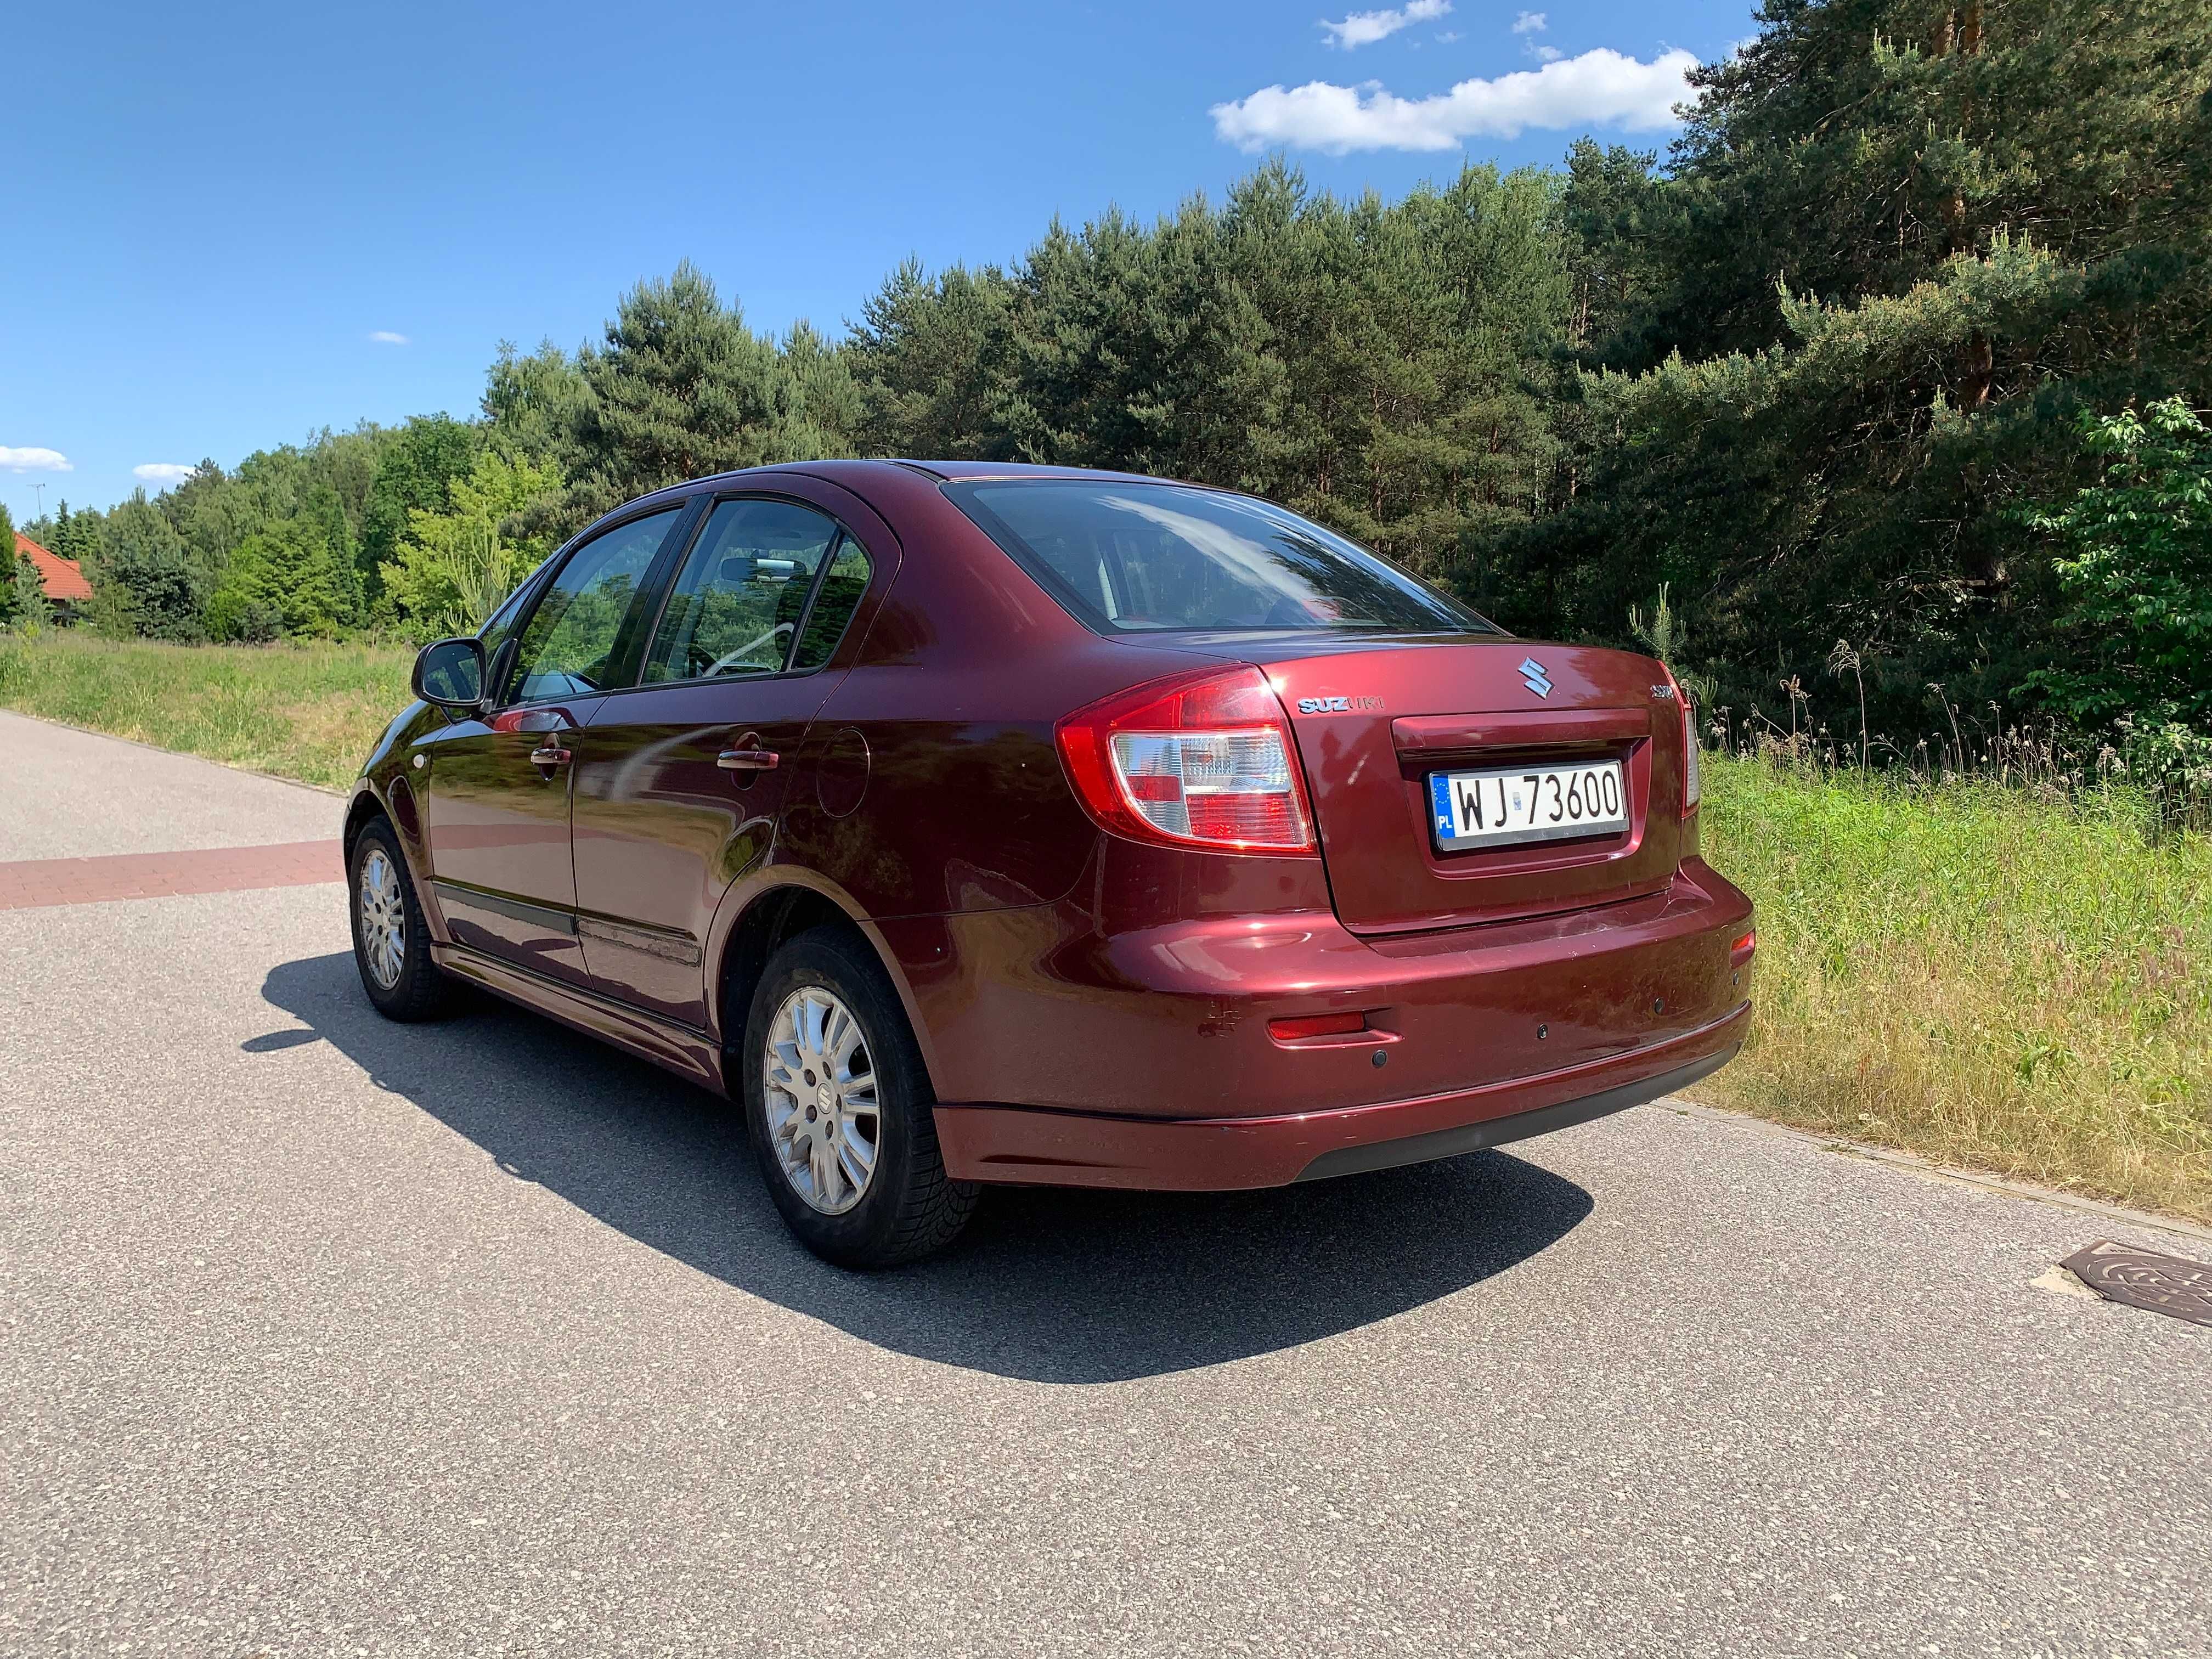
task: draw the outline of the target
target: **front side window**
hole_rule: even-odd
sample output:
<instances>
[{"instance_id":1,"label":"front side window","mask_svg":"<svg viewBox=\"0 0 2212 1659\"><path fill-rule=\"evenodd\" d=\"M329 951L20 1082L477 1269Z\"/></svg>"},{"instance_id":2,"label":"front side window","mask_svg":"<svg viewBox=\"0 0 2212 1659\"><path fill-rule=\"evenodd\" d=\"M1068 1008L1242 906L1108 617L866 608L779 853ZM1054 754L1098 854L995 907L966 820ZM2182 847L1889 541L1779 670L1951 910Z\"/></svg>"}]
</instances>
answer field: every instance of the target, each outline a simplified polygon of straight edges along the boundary
<instances>
[{"instance_id":1,"label":"front side window","mask_svg":"<svg viewBox=\"0 0 2212 1659\"><path fill-rule=\"evenodd\" d=\"M1251 498L1182 485L1050 479L949 485L945 494L1074 615L1099 632L1291 629L1498 634L1496 625L1350 541L1285 510Z\"/></svg>"},{"instance_id":2,"label":"front side window","mask_svg":"<svg viewBox=\"0 0 2212 1659\"><path fill-rule=\"evenodd\" d=\"M514 633L526 605L530 580L526 577L500 605L477 633L489 659Z\"/></svg>"},{"instance_id":3,"label":"front side window","mask_svg":"<svg viewBox=\"0 0 2212 1659\"><path fill-rule=\"evenodd\" d=\"M610 665L627 617L661 543L683 509L678 507L621 525L575 551L545 590L521 634L507 701L525 702L590 694L606 689Z\"/></svg>"},{"instance_id":4,"label":"front side window","mask_svg":"<svg viewBox=\"0 0 2212 1659\"><path fill-rule=\"evenodd\" d=\"M811 508L781 500L741 500L720 502L702 531L668 598L645 668L645 683L778 674L791 666L817 667L828 652L810 659L809 649L821 632L814 618L828 592L817 597L817 580L828 563L828 582L841 590L855 556L865 584L866 559L832 520ZM844 625L841 619L829 637L833 647Z\"/></svg>"}]
</instances>

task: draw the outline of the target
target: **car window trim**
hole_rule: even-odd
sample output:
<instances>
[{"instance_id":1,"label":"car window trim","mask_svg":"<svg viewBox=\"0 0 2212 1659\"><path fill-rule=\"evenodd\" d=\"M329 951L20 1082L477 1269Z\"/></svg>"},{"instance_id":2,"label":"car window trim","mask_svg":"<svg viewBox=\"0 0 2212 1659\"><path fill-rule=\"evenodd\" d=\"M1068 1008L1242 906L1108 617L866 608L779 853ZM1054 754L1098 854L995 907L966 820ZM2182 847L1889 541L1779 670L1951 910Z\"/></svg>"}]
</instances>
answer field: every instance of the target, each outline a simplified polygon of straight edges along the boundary
<instances>
[{"instance_id":1,"label":"car window trim","mask_svg":"<svg viewBox=\"0 0 2212 1659\"><path fill-rule=\"evenodd\" d=\"M623 513L595 523L544 562L536 578L536 586L519 612L508 637L519 642L526 634L546 593L576 556L604 538L644 520L673 512L674 519L647 566L638 591L618 629L611 657L617 665L617 680L625 670L633 678L642 665L625 662L632 641L629 636L642 600L653 593L672 539L684 536L688 515L695 511L701 497L692 496L673 504L665 501L637 504L641 510ZM573 694L556 696L498 702L489 704L489 712L499 713L576 701ZM587 694L597 696L625 687L611 685Z\"/></svg>"},{"instance_id":2,"label":"car window trim","mask_svg":"<svg viewBox=\"0 0 2212 1659\"><path fill-rule=\"evenodd\" d=\"M788 493L763 490L708 492L698 498L703 504L686 538L683 554L673 561L659 592L651 624L630 684L611 689L608 696L682 686L746 684L809 677L828 669L836 653L812 669L797 669L792 664L828 573L845 540L851 539L870 562L869 586L873 585L879 568L861 541L836 514L817 502ZM646 682L641 678L678 581L714 508L726 502L749 500L776 501L804 508L830 520L836 532L813 575L781 670L769 674L701 676Z\"/></svg>"},{"instance_id":3,"label":"car window trim","mask_svg":"<svg viewBox=\"0 0 2212 1659\"><path fill-rule=\"evenodd\" d=\"M836 645L842 643L842 633L823 663L810 670L798 670L795 660L823 587L847 541L853 541L864 560L867 559L866 548L833 517L838 532L825 552L823 562L794 625L794 630L782 677L797 677L805 673L816 672L827 666L830 657L835 656ZM873 580L873 564L871 559L869 578ZM858 602L856 599L853 614L858 614ZM865 597L866 586L864 582L861 597ZM852 617L848 616L846 627L849 628Z\"/></svg>"},{"instance_id":4,"label":"car window trim","mask_svg":"<svg viewBox=\"0 0 2212 1659\"><path fill-rule=\"evenodd\" d=\"M684 498L684 513L662 542L641 582L638 603L626 617L618 645L621 672L612 678L615 683L605 689L610 693L634 688L640 681L666 596L682 568L683 562L708 516L708 492L696 491Z\"/></svg>"}]
</instances>

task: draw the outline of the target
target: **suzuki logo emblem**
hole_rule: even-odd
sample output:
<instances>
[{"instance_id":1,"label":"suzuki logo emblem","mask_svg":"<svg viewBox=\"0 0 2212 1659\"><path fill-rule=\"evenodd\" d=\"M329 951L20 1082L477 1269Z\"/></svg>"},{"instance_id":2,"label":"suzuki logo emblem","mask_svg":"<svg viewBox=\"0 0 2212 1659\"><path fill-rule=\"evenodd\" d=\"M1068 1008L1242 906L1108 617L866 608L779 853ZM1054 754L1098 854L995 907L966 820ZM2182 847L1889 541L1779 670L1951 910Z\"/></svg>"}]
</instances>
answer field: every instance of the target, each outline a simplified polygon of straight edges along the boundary
<instances>
[{"instance_id":1,"label":"suzuki logo emblem","mask_svg":"<svg viewBox=\"0 0 2212 1659\"><path fill-rule=\"evenodd\" d=\"M1518 667L1528 690L1539 696L1547 698L1553 689L1553 684L1542 665L1532 658L1528 658Z\"/></svg>"},{"instance_id":2,"label":"suzuki logo emblem","mask_svg":"<svg viewBox=\"0 0 2212 1659\"><path fill-rule=\"evenodd\" d=\"M1382 698L1369 696L1340 696L1298 698L1296 703L1297 713L1303 714L1358 712L1382 712L1385 706Z\"/></svg>"}]
</instances>

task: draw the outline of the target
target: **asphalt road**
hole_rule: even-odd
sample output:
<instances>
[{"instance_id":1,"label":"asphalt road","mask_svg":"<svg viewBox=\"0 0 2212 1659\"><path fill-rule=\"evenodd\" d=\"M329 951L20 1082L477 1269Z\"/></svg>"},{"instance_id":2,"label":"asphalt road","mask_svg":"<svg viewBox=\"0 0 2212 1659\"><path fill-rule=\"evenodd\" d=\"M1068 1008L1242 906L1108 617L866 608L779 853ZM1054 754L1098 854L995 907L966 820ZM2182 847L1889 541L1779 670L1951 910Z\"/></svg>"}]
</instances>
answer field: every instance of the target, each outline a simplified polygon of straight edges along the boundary
<instances>
[{"instance_id":1,"label":"asphalt road","mask_svg":"<svg viewBox=\"0 0 2212 1659\"><path fill-rule=\"evenodd\" d=\"M844 1275L788 1243L718 1103L548 1023L493 1006L431 1029L384 1024L359 994L337 884L0 910L0 1651L24 1654L2033 1654L2212 1653L2212 1330L2034 1287L2052 1262L2101 1236L2209 1254L2137 1224L1913 1175L1738 1120L1655 1106L1501 1152L1304 1188L1223 1198L998 1194L949 1257L887 1277ZM0 860L331 834L331 798L24 721L0 720Z\"/></svg>"}]
</instances>

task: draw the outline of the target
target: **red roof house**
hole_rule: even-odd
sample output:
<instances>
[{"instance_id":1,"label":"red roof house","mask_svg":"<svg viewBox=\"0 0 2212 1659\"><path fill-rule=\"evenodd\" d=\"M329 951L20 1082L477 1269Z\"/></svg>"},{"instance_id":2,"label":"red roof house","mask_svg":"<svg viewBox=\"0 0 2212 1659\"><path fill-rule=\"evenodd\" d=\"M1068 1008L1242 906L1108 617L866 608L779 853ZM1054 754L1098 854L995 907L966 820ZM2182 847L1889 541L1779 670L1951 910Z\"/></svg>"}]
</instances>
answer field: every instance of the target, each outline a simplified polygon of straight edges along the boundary
<instances>
[{"instance_id":1,"label":"red roof house","mask_svg":"<svg viewBox=\"0 0 2212 1659\"><path fill-rule=\"evenodd\" d=\"M28 558L39 572L45 596L63 618L73 615L77 607L90 600L94 593L77 562L60 557L18 532L16 541L19 555Z\"/></svg>"}]
</instances>

